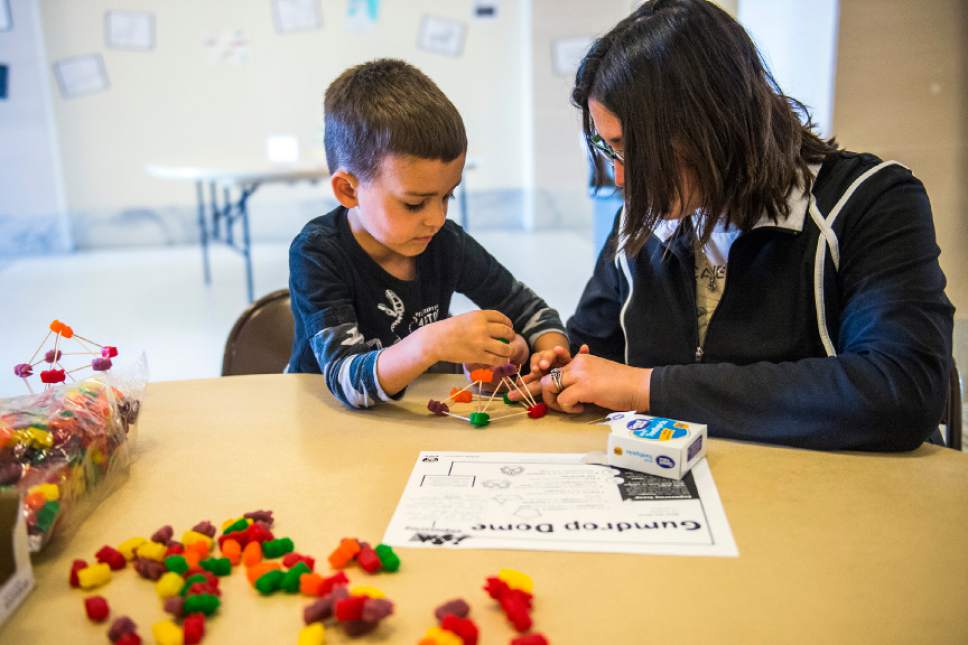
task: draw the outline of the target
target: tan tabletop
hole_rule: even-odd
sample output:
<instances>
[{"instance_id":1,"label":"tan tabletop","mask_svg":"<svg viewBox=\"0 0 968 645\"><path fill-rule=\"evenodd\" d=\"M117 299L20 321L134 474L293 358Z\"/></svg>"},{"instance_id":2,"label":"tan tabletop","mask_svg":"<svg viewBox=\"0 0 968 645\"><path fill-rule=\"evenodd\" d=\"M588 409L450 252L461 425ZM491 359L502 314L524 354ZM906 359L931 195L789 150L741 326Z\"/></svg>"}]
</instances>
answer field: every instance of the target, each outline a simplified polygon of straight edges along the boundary
<instances>
[{"instance_id":1,"label":"tan tabletop","mask_svg":"<svg viewBox=\"0 0 968 645\"><path fill-rule=\"evenodd\" d=\"M535 627L555 643L968 643L968 455L930 445L908 454L822 453L712 440L708 460L740 552L739 558L685 557L519 551L465 551L397 549L404 563L399 573L370 576L353 567L350 580L380 587L396 604L396 613L359 642L415 643L435 621L431 610L446 599L465 597L481 630L481 643L508 643L514 632L480 586L503 566L521 569L535 579ZM137 456L129 478L70 539L63 539L35 560L36 589L0 633L0 642L10 644L105 642L107 626L94 626L83 616L83 593L66 584L72 558L90 559L100 546L151 533L166 522L175 526L177 536L203 518L216 522L262 507L276 511L276 536L291 536L298 550L322 561L344 535L380 542L419 450L582 452L603 449L607 429L552 414L536 422L521 416L477 431L457 420L429 416L424 407L428 398L443 398L457 377L429 376L413 386L402 403L362 412L346 411L329 396L319 376L274 375L150 384L139 425ZM295 643L307 598L280 594L265 599L249 587L241 570L222 582L223 607L207 625L206 643ZM153 588L129 567L99 592L108 597L114 616L130 614L146 642L151 642L151 624L165 617ZM340 630L327 628L327 643L351 642Z\"/></svg>"}]
</instances>

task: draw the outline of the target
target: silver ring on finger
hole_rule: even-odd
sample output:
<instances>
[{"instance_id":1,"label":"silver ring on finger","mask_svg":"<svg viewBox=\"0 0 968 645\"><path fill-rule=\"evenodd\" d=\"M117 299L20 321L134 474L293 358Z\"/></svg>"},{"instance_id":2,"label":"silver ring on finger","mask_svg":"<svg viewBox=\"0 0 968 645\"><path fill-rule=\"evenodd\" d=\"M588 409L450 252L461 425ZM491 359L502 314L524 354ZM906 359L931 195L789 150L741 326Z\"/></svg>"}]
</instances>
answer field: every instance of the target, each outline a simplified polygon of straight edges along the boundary
<instances>
[{"instance_id":1,"label":"silver ring on finger","mask_svg":"<svg viewBox=\"0 0 968 645\"><path fill-rule=\"evenodd\" d=\"M551 370L550 374L555 391L556 395L561 393L564 388L562 381L562 373L561 369L556 367Z\"/></svg>"}]
</instances>

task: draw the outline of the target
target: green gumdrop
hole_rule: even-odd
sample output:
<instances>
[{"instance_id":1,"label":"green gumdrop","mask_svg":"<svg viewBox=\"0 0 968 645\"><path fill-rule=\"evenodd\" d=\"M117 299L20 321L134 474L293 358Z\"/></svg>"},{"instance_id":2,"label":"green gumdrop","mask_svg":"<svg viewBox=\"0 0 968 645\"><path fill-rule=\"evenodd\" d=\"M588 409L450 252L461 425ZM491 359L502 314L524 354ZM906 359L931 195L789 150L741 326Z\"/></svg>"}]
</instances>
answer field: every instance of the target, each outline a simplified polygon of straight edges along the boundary
<instances>
[{"instance_id":1,"label":"green gumdrop","mask_svg":"<svg viewBox=\"0 0 968 645\"><path fill-rule=\"evenodd\" d=\"M223 531L223 535L228 534L233 532L244 531L249 527L248 522L244 519L240 519L229 526Z\"/></svg>"},{"instance_id":2,"label":"green gumdrop","mask_svg":"<svg viewBox=\"0 0 968 645\"><path fill-rule=\"evenodd\" d=\"M301 576L311 572L309 568L304 562L300 562L295 565L286 573L280 587L288 593L297 593L300 589L300 580Z\"/></svg>"},{"instance_id":3,"label":"green gumdrop","mask_svg":"<svg viewBox=\"0 0 968 645\"><path fill-rule=\"evenodd\" d=\"M187 597L184 602L183 609L184 616L193 613L200 612L208 616L214 613L220 605L220 600L217 596L210 594L195 594Z\"/></svg>"},{"instance_id":4,"label":"green gumdrop","mask_svg":"<svg viewBox=\"0 0 968 645\"><path fill-rule=\"evenodd\" d=\"M509 395L506 391L503 395L503 402L507 405L514 405L515 402L513 401L509 398Z\"/></svg>"},{"instance_id":5,"label":"green gumdrop","mask_svg":"<svg viewBox=\"0 0 968 645\"><path fill-rule=\"evenodd\" d=\"M164 564L167 570L173 572L183 575L186 573L189 568L187 561L182 555L172 555L164 558Z\"/></svg>"},{"instance_id":6,"label":"green gumdrop","mask_svg":"<svg viewBox=\"0 0 968 645\"><path fill-rule=\"evenodd\" d=\"M257 579L255 585L256 589L263 595L270 595L279 589L285 575L281 570L273 570L264 574Z\"/></svg>"},{"instance_id":7,"label":"green gumdrop","mask_svg":"<svg viewBox=\"0 0 968 645\"><path fill-rule=\"evenodd\" d=\"M385 544L380 544L374 549L381 562L382 566L385 571L392 572L398 571L401 563L398 555L393 550L391 547Z\"/></svg>"},{"instance_id":8,"label":"green gumdrop","mask_svg":"<svg viewBox=\"0 0 968 645\"><path fill-rule=\"evenodd\" d=\"M475 427L480 428L486 426L489 422L489 414L482 412L472 412L469 416L469 420L471 425Z\"/></svg>"}]
</instances>

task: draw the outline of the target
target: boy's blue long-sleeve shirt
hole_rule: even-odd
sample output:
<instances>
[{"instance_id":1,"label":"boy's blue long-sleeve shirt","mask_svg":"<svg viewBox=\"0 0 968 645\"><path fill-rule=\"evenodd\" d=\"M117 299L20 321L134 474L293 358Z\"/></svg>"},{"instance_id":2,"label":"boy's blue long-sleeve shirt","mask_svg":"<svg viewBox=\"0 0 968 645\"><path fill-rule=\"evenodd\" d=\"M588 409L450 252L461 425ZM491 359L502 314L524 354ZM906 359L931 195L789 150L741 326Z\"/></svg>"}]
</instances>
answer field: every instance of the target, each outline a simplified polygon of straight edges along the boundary
<instances>
[{"instance_id":1,"label":"boy's blue long-sleeve shirt","mask_svg":"<svg viewBox=\"0 0 968 645\"><path fill-rule=\"evenodd\" d=\"M635 366L654 368L651 379L651 413L708 424L710 435L819 449L912 450L936 430L944 405L951 354L953 308L946 296L929 202L922 184L907 169L893 164L871 174L846 201L828 230L829 248L818 255L818 244L828 245L804 199L783 222L765 223L739 235L729 251L726 285L703 342L698 341L692 232L687 219L676 236L663 243L653 235L636 256L613 255L619 219L567 329L573 348L588 342L592 353ZM830 155L819 170L812 192L819 216L828 216L857 179L880 163L877 157L841 152ZM828 355L820 330L823 321L836 355Z\"/></svg>"},{"instance_id":2,"label":"boy's blue long-sleeve shirt","mask_svg":"<svg viewBox=\"0 0 968 645\"><path fill-rule=\"evenodd\" d=\"M552 331L565 332L557 312L512 275L457 224L448 220L417 260L415 280L405 282L387 273L358 245L350 230L345 207L340 207L307 223L290 246L290 291L296 331L287 372L322 373L331 392L346 405L361 409L392 398L381 387L375 371L379 352L421 327L447 317L453 292L463 293L482 309L496 309L511 318L515 331L525 337L530 346L539 335Z\"/></svg>"}]
</instances>

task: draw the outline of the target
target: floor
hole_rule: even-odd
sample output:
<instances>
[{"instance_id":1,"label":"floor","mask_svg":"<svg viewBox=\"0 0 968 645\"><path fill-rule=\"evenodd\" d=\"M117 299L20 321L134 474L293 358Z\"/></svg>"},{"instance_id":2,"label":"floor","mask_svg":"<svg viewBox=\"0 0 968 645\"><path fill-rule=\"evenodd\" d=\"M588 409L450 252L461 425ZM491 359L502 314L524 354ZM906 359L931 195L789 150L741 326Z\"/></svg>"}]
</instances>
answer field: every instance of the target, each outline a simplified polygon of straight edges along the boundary
<instances>
[{"instance_id":1,"label":"floor","mask_svg":"<svg viewBox=\"0 0 968 645\"><path fill-rule=\"evenodd\" d=\"M212 285L207 287L202 283L201 253L195 246L93 252L25 259L0 264L0 287L6 311L19 312L2 320L3 341L0 345L0 397L26 393L25 384L12 373L12 365L27 361L47 334L49 322L57 318L72 326L76 332L100 344L117 346L122 354L115 361L119 367L131 364L131 359L144 352L152 381L212 377L220 373L224 342L233 323L246 306L241 257L222 246L212 247ZM485 231L474 235L488 250L566 317L573 311L594 263L591 239L574 231L548 231L532 234L515 231ZM253 246L254 279L256 296L288 285L287 244L258 244ZM468 311L474 305L459 295L452 306L455 312ZM65 366L82 364L69 361L65 356Z\"/></svg>"}]
</instances>

